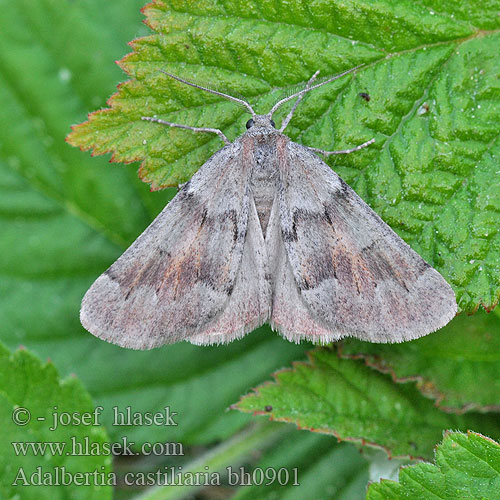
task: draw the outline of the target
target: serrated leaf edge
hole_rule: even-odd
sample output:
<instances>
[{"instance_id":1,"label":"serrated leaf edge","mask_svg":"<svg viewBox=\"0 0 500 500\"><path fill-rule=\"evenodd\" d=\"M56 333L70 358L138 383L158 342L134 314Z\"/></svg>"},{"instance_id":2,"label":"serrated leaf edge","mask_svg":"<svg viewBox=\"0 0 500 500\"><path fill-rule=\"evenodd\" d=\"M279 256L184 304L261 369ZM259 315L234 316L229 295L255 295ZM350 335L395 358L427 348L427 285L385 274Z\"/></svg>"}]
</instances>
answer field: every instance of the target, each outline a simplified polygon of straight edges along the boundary
<instances>
[{"instance_id":1,"label":"serrated leaf edge","mask_svg":"<svg viewBox=\"0 0 500 500\"><path fill-rule=\"evenodd\" d=\"M469 430L465 433L459 431L445 430L443 432L443 439L434 446L434 460L433 462L423 459L420 463L425 463L433 467L437 471L441 473L441 469L437 463L437 454L441 446L443 446L445 439L456 435L467 436L467 439L473 436L486 440L500 448L500 443L491 438L476 431ZM375 484L392 483L397 484L402 487L401 482L383 478L379 481L372 481L368 483L368 490L371 484ZM408 464L400 467L400 471L420 466L418 464Z\"/></svg>"},{"instance_id":2,"label":"serrated leaf edge","mask_svg":"<svg viewBox=\"0 0 500 500\"><path fill-rule=\"evenodd\" d=\"M315 366L314 357L314 353L322 350L334 352L336 348L330 347L321 347L310 351L306 351L307 361L293 361L291 368L283 368L272 373L273 381L266 381L256 387L252 388L250 392L245 395L241 396L240 400L229 407L229 409L237 410L244 413L252 413L253 416L268 416L270 421L281 422L295 424L298 430L305 430L322 434L333 435L337 440L337 442L351 442L378 449L385 451L389 459L405 459L427 461L424 457L408 454L398 455L394 455L389 447L383 445L360 437L342 437L337 431L326 428L316 428L299 425L299 419L295 419L286 417L274 417L273 411L259 410L252 411L239 408L239 404L247 398L260 395L259 388L276 385L281 387L281 382L278 378L280 374L285 373L295 372L298 366L306 366L310 368Z\"/></svg>"},{"instance_id":3,"label":"serrated leaf edge","mask_svg":"<svg viewBox=\"0 0 500 500\"><path fill-rule=\"evenodd\" d=\"M338 348L338 355L343 359L362 360L366 366L384 374L390 375L394 383L401 384L415 382L415 385L421 394L430 399L435 400L434 405L440 410L447 413L461 415L470 411L491 412L500 412L500 405L481 405L473 402L457 407L443 405L442 402L446 397L445 393L438 390L434 382L421 375L413 375L402 377L398 377L394 369L390 366L383 366L383 357L372 354L359 353L353 354L345 354L343 351L343 344L339 341Z\"/></svg>"}]
</instances>

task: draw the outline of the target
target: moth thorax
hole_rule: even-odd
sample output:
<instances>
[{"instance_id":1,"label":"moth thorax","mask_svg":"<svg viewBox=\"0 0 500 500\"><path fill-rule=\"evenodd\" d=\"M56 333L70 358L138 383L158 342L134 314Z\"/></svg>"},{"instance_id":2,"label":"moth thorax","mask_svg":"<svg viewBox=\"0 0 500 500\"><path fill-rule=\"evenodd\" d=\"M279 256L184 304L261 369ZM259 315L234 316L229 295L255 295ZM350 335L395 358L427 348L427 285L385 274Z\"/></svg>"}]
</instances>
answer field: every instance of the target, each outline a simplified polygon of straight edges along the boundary
<instances>
[{"instance_id":1,"label":"moth thorax","mask_svg":"<svg viewBox=\"0 0 500 500\"><path fill-rule=\"evenodd\" d=\"M264 236L268 225L271 210L276 192L277 168L276 149L273 141L265 141L259 144L254 153L254 167L252 171L251 184L251 193L254 199L259 219Z\"/></svg>"}]
</instances>

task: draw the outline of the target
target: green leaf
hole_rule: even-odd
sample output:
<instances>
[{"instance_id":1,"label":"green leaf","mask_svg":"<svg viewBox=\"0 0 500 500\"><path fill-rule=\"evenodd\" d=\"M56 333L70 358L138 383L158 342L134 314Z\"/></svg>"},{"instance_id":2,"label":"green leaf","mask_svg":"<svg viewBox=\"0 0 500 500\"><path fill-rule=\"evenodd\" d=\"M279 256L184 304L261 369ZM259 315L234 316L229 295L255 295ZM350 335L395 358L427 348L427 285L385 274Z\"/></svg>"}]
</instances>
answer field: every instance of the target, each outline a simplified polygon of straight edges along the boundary
<instances>
[{"instance_id":1,"label":"green leaf","mask_svg":"<svg viewBox=\"0 0 500 500\"><path fill-rule=\"evenodd\" d=\"M113 405L122 410L128 405L136 412L161 411L166 405L179 414L179 426L169 429L168 439L199 444L228 437L248 421L248 417L224 410L250 387L261 382L272 371L302 356L304 348L283 341L267 328L255 332L242 341L223 347L203 348L182 344L146 352L128 351L96 339L82 328L79 321L80 300L90 285L146 227L172 196L175 190L151 194L133 171L97 158L89 158L65 144L64 138L71 124L81 120L92 107L101 106L120 76L120 70L112 63L126 48L126 41L136 33L142 34L139 9L143 0L70 2L64 4L64 14L57 0L1 2L0 31L0 119L4 125L0 129L0 255L0 338L13 349L22 343L43 359L50 357L62 375L76 373L91 393L96 403L105 407L103 418L114 440L124 436L135 442L165 440L165 429L159 426L126 428L112 425Z\"/></svg>"},{"instance_id":2,"label":"green leaf","mask_svg":"<svg viewBox=\"0 0 500 500\"><path fill-rule=\"evenodd\" d=\"M18 498L25 500L55 500L71 498L77 500L93 499L98 500L111 499L111 487L102 484L101 476L105 481L111 478L111 456L103 451L103 444L107 442L107 434L100 425L59 425L54 430L54 413L66 419L65 414L80 415L93 412L94 407L88 394L75 376L61 381L52 363L43 364L34 356L25 350L18 350L12 354L0 344L0 497L5 499ZM99 447L101 453L94 455L78 454L79 446L84 450ZM37 483L37 473L42 479L48 475L56 485L51 486L49 482ZM50 451L51 442L60 447L61 452ZM99 475L96 482L93 475L95 470ZM63 476L70 482L63 486ZM21 424L14 424L16 417Z\"/></svg>"},{"instance_id":3,"label":"green leaf","mask_svg":"<svg viewBox=\"0 0 500 500\"><path fill-rule=\"evenodd\" d=\"M500 214L500 139L497 132L500 113L500 2L412 2L320 1L307 6L298 0L287 2L232 2L156 0L144 8L147 23L156 33L132 42L134 50L119 63L131 77L108 102L111 108L91 114L88 121L76 127L67 141L95 154L113 152L113 161L143 161L138 175L155 189L186 181L222 145L216 136L172 129L141 121L141 116L157 115L171 121L196 126L220 127L230 139L242 134L247 117L237 105L171 80L159 70L166 70L201 83L216 83L219 88L246 96L263 113L289 88L302 84L318 69L328 76L362 63L366 64L359 71L310 94L301 105L287 133L294 140L315 147L337 149L358 144L375 136L376 143L365 151L329 160L336 171L404 238L453 285L461 309L473 313L481 303L487 310L494 307L500 295L500 234L497 227ZM368 103L359 96L360 91L371 95Z\"/></svg>"},{"instance_id":4,"label":"green leaf","mask_svg":"<svg viewBox=\"0 0 500 500\"><path fill-rule=\"evenodd\" d=\"M456 432L450 432L445 434L443 441L437 447L435 455L435 465L423 463L401 469L398 483L392 481L384 480L380 483L374 483L370 485L367 495L367 500L423 500L434 499L461 500L465 499L476 500L497 500L500 489L500 445L496 442L475 432L464 434Z\"/></svg>"},{"instance_id":5,"label":"green leaf","mask_svg":"<svg viewBox=\"0 0 500 500\"><path fill-rule=\"evenodd\" d=\"M487 314L483 312L473 317L459 316L447 326L438 332L415 341L394 345L371 344L351 339L343 340L341 352L343 357L362 358L367 365L385 373L390 373L394 381L399 382L415 381L417 387L423 394L436 400L436 404L441 408L448 411L461 411L473 409L500 411L500 317L495 314Z\"/></svg>"},{"instance_id":6,"label":"green leaf","mask_svg":"<svg viewBox=\"0 0 500 500\"><path fill-rule=\"evenodd\" d=\"M326 348L312 350L309 363L295 363L293 369L281 371L275 374L275 382L259 386L250 394L242 398L234 407L242 411L260 415L268 415L274 420L295 423L298 427L317 432L332 434L341 440L347 440L385 449L389 456L430 457L435 443L439 440L444 429L458 429L479 428L493 435L500 433L497 421L481 414L454 415L441 412L428 400L422 397L412 384L395 385L390 378L367 367L362 362L346 359L340 359L333 350Z\"/></svg>"}]
</instances>

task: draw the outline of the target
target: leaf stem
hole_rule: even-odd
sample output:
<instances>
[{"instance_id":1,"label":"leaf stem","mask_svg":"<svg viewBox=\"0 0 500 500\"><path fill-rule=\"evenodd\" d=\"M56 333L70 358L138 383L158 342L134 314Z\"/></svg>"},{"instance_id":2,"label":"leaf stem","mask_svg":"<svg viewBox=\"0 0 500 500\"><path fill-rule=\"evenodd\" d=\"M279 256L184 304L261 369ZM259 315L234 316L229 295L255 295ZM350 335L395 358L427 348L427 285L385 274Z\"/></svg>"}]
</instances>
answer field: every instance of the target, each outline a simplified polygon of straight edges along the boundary
<instances>
[{"instance_id":1,"label":"leaf stem","mask_svg":"<svg viewBox=\"0 0 500 500\"><path fill-rule=\"evenodd\" d=\"M268 447L287 431L286 426L271 424L267 422L251 425L241 432L210 450L206 453L183 467L182 474L199 472L212 474L216 472L221 473L228 465L240 464L256 450L260 450ZM205 486L189 485L174 486L156 486L137 496L132 500L181 500L197 491Z\"/></svg>"}]
</instances>

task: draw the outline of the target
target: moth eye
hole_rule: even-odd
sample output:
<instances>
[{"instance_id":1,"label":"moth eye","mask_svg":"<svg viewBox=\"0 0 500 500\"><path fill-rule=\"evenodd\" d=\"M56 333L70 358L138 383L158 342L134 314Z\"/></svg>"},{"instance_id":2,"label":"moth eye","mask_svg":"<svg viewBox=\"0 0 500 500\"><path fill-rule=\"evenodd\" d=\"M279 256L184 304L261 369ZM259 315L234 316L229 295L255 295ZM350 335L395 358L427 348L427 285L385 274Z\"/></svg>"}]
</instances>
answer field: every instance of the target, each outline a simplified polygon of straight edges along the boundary
<instances>
[{"instance_id":1,"label":"moth eye","mask_svg":"<svg viewBox=\"0 0 500 500\"><path fill-rule=\"evenodd\" d=\"M272 127L276 128L276 126L274 120L271 119L270 124L271 122Z\"/></svg>"},{"instance_id":2,"label":"moth eye","mask_svg":"<svg viewBox=\"0 0 500 500\"><path fill-rule=\"evenodd\" d=\"M250 128L254 125L254 121L253 119L249 119L246 124L246 128L248 129Z\"/></svg>"}]
</instances>

